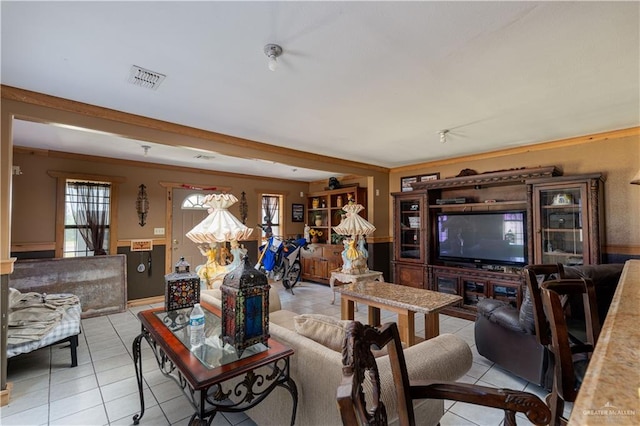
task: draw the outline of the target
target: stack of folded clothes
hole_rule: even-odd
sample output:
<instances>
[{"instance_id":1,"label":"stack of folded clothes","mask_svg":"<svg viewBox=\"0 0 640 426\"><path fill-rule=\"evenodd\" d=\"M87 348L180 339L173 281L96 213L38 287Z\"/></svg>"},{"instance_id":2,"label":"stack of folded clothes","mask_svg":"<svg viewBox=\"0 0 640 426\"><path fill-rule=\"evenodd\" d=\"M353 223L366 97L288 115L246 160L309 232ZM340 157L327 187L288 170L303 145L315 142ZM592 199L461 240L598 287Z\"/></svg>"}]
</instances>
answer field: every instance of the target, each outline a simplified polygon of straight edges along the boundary
<instances>
[{"instance_id":1,"label":"stack of folded clothes","mask_svg":"<svg viewBox=\"0 0 640 426\"><path fill-rule=\"evenodd\" d=\"M24 293L10 287L7 344L12 345L18 345L27 342L40 340L61 322L68 307L80 304L78 297L72 294L55 294L49 295L32 292Z\"/></svg>"}]
</instances>

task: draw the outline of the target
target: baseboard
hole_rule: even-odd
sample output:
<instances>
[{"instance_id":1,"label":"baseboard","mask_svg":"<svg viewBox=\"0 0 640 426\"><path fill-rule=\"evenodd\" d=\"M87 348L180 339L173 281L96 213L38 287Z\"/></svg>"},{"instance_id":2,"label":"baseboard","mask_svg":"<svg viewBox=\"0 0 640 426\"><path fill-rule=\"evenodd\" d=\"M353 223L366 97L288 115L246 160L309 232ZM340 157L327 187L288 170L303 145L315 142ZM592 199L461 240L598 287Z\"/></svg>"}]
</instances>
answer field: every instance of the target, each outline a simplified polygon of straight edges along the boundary
<instances>
[{"instance_id":1,"label":"baseboard","mask_svg":"<svg viewBox=\"0 0 640 426\"><path fill-rule=\"evenodd\" d=\"M143 305L159 303L163 303L164 301L164 296L153 296L153 297L131 300L127 302L127 308Z\"/></svg>"},{"instance_id":2,"label":"baseboard","mask_svg":"<svg viewBox=\"0 0 640 426\"><path fill-rule=\"evenodd\" d=\"M5 390L0 391L0 406L3 406L8 405L10 399L10 395L12 388L12 384L11 382L7 382Z\"/></svg>"}]
</instances>

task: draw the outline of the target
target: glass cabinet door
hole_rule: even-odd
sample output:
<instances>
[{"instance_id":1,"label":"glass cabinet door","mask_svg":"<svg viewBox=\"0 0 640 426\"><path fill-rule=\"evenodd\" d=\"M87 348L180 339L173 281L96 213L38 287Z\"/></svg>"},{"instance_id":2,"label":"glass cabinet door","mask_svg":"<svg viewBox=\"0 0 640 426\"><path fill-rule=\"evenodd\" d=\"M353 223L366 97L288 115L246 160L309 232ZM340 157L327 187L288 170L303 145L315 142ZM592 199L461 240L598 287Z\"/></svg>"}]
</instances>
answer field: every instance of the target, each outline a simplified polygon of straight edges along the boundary
<instances>
[{"instance_id":1,"label":"glass cabinet door","mask_svg":"<svg viewBox=\"0 0 640 426\"><path fill-rule=\"evenodd\" d=\"M585 243L583 232L585 225L583 221L583 210L584 192L581 186L552 189L540 189L539 194L540 218L540 246L542 263L548 264L555 263L561 263L567 265L580 265L584 263Z\"/></svg>"},{"instance_id":2,"label":"glass cabinet door","mask_svg":"<svg viewBox=\"0 0 640 426\"><path fill-rule=\"evenodd\" d=\"M404 198L396 200L397 216L398 220L396 226L397 237L399 241L397 257L403 260L414 260L421 261L423 257L423 250L422 245L424 241L422 218L423 213L422 202L420 198Z\"/></svg>"}]
</instances>

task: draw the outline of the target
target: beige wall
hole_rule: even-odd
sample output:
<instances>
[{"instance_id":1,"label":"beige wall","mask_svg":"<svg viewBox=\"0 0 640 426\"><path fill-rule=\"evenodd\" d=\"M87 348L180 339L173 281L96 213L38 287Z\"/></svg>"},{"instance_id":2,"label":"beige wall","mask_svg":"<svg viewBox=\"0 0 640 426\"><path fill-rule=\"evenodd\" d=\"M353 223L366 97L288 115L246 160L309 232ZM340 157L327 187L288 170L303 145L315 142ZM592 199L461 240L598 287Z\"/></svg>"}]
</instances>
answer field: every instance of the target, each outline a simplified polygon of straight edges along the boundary
<instances>
[{"instance_id":1,"label":"beige wall","mask_svg":"<svg viewBox=\"0 0 640 426\"><path fill-rule=\"evenodd\" d=\"M156 168L150 165L137 165L115 164L100 161L100 159L86 160L49 157L46 153L30 154L18 149L14 154L14 164L19 165L24 173L14 178L13 184L12 233L12 245L40 243L54 243L55 234L56 179L48 175L49 170L123 177L127 180L120 185L118 209L117 213L118 225L118 240L153 238L157 240L163 238L153 235L153 228L163 228L167 227L166 202L166 188L160 185L161 181L205 187L229 187L229 191L239 199L241 192L245 191L249 210L247 226L254 226L259 223L259 193L271 191L285 194L285 204L284 208L286 233L303 233L303 224L291 222L291 203L305 203L299 192L308 192L308 183L271 179L260 179L209 174L204 174L199 170L187 171ZM146 184L150 207L145 227L138 225L138 218L135 207L139 184ZM229 209L239 219L239 202Z\"/></svg>"},{"instance_id":2,"label":"beige wall","mask_svg":"<svg viewBox=\"0 0 640 426\"><path fill-rule=\"evenodd\" d=\"M489 154L481 155L430 163L392 170L390 174L390 184L392 192L400 190L400 177L440 172L442 178L455 176L463 169L472 169L479 173L514 168L544 166L557 166L567 175L602 172L606 179L604 186L605 210L605 246L603 251L608 253L631 254L640 255L640 186L629 183L640 170L640 129L632 129L627 131L611 132L593 137L579 138Z\"/></svg>"}]
</instances>

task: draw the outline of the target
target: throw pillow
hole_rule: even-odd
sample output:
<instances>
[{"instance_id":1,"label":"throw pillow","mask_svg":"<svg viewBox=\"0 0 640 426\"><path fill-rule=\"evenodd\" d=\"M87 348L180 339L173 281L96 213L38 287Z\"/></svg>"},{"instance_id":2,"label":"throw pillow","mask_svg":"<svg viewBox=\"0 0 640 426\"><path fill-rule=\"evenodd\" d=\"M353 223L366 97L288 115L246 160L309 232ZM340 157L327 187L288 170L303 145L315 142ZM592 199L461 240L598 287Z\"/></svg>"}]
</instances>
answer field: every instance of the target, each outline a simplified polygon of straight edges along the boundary
<instances>
[{"instance_id":1,"label":"throw pillow","mask_svg":"<svg viewBox=\"0 0 640 426\"><path fill-rule=\"evenodd\" d=\"M317 342L328 348L337 352L341 352L346 334L346 327L350 320L339 320L332 317L320 314L303 314L294 317L294 323L295 331L301 335ZM387 355L388 351L386 346L380 350L372 348L372 352L375 358L382 356ZM403 349L406 345L402 343Z\"/></svg>"},{"instance_id":2,"label":"throw pillow","mask_svg":"<svg viewBox=\"0 0 640 426\"><path fill-rule=\"evenodd\" d=\"M334 351L341 352L343 343L345 336L345 328L349 321L347 320L339 320L332 317L320 314L303 314L294 317L294 324L296 332L301 335L311 339Z\"/></svg>"}]
</instances>

